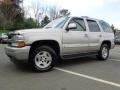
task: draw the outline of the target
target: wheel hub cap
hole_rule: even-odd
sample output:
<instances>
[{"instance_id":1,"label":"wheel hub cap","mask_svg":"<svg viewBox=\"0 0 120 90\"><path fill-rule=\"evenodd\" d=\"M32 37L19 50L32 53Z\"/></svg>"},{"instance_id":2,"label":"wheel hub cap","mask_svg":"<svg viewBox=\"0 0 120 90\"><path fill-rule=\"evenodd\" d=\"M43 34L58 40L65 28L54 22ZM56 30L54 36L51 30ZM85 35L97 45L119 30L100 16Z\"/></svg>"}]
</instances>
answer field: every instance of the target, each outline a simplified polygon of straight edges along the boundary
<instances>
[{"instance_id":1,"label":"wheel hub cap","mask_svg":"<svg viewBox=\"0 0 120 90\"><path fill-rule=\"evenodd\" d=\"M108 56L108 50L105 46L102 51L102 55L104 59L105 58Z\"/></svg>"},{"instance_id":2,"label":"wheel hub cap","mask_svg":"<svg viewBox=\"0 0 120 90\"><path fill-rule=\"evenodd\" d=\"M52 57L50 53L46 51L42 51L38 53L35 57L35 64L40 68L46 68L50 65L52 61Z\"/></svg>"}]
</instances>

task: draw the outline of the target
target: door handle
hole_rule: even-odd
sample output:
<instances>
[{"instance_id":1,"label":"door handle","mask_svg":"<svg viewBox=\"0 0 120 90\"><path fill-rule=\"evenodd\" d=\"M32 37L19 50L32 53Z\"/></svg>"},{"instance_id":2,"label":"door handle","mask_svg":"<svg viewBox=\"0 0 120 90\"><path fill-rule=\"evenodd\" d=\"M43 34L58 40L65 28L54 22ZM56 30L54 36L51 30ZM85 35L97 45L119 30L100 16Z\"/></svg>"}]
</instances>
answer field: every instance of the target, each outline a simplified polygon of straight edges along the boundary
<instances>
[{"instance_id":1,"label":"door handle","mask_svg":"<svg viewBox=\"0 0 120 90\"><path fill-rule=\"evenodd\" d=\"M88 34L83 35L86 37L88 37Z\"/></svg>"},{"instance_id":2,"label":"door handle","mask_svg":"<svg viewBox=\"0 0 120 90\"><path fill-rule=\"evenodd\" d=\"M100 37L102 37L101 33L99 36Z\"/></svg>"}]
</instances>

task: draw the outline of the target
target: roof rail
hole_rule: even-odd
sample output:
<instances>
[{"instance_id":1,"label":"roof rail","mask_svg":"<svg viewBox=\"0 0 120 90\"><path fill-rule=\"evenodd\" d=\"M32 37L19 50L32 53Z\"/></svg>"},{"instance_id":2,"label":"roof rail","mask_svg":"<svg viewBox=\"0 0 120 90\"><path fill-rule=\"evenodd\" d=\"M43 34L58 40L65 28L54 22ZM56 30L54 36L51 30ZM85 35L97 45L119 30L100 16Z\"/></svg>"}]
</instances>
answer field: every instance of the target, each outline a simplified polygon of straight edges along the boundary
<instances>
[{"instance_id":1,"label":"roof rail","mask_svg":"<svg viewBox=\"0 0 120 90\"><path fill-rule=\"evenodd\" d=\"M91 18L87 16L82 16L80 17L87 18Z\"/></svg>"}]
</instances>

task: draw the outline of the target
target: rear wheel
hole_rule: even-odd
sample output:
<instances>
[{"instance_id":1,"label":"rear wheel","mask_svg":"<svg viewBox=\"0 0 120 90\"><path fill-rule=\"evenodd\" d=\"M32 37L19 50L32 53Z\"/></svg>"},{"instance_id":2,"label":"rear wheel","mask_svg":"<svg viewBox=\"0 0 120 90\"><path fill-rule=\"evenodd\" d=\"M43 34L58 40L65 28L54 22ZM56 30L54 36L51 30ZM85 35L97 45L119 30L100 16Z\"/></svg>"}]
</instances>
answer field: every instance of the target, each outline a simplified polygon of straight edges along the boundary
<instances>
[{"instance_id":1,"label":"rear wheel","mask_svg":"<svg viewBox=\"0 0 120 90\"><path fill-rule=\"evenodd\" d=\"M100 60L107 60L109 56L109 52L110 48L109 48L108 44L102 44L102 45L98 53L97 58Z\"/></svg>"},{"instance_id":2,"label":"rear wheel","mask_svg":"<svg viewBox=\"0 0 120 90\"><path fill-rule=\"evenodd\" d=\"M39 71L43 72L41 71L47 71L52 69L55 64L56 59L56 55L55 51L51 48L47 46L41 46L36 48L35 47L35 51L34 49L33 52L29 55L31 55L30 58L30 62L34 70Z\"/></svg>"}]
</instances>

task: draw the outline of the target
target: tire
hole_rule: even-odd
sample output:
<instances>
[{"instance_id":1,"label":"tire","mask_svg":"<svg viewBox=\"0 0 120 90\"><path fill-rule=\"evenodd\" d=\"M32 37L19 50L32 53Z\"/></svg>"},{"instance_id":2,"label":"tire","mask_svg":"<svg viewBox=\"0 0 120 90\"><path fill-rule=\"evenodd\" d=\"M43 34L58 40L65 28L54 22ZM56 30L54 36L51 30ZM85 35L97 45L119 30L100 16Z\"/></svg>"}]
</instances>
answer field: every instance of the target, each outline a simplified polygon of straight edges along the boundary
<instances>
[{"instance_id":1,"label":"tire","mask_svg":"<svg viewBox=\"0 0 120 90\"><path fill-rule=\"evenodd\" d=\"M109 56L109 52L110 48L109 48L108 44L102 44L102 45L98 53L97 58L100 60L107 60Z\"/></svg>"},{"instance_id":2,"label":"tire","mask_svg":"<svg viewBox=\"0 0 120 90\"><path fill-rule=\"evenodd\" d=\"M56 52L51 48L48 46L39 46L41 47L37 47L31 52L30 57L30 61L29 61L32 67L35 71L42 72L51 70L54 66L57 58Z\"/></svg>"}]
</instances>

